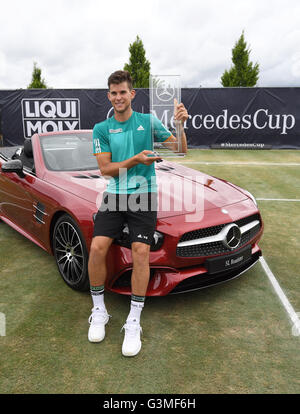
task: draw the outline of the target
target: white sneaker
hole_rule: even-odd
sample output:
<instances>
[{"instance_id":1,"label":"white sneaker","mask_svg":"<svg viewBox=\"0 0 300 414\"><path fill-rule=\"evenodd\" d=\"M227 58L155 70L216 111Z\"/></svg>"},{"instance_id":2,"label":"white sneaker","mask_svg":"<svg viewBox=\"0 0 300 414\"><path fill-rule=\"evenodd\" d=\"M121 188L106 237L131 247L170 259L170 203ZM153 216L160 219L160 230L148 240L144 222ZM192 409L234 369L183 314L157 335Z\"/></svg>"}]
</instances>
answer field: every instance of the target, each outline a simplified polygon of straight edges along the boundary
<instances>
[{"instance_id":1,"label":"white sneaker","mask_svg":"<svg viewBox=\"0 0 300 414\"><path fill-rule=\"evenodd\" d=\"M134 356L138 354L141 348L141 344L140 335L142 331L142 329L139 323L134 319L130 319L132 320L127 320L125 325L123 326L121 330L125 329L125 334L123 343L122 348L122 354L125 356Z\"/></svg>"},{"instance_id":2,"label":"white sneaker","mask_svg":"<svg viewBox=\"0 0 300 414\"><path fill-rule=\"evenodd\" d=\"M90 315L89 320L90 325L88 333L88 338L90 342L100 342L104 339L105 335L105 325L108 323L110 316L104 308L93 308L92 310L92 314Z\"/></svg>"}]
</instances>

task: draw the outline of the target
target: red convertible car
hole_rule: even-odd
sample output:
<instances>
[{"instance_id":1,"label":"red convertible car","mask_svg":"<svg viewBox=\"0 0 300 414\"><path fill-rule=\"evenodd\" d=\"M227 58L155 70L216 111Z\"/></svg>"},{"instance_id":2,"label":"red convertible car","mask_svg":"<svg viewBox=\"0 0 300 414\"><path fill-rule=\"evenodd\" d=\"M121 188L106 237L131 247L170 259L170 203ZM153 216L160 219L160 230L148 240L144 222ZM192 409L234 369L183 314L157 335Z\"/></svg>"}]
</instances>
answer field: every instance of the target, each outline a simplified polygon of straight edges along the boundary
<instances>
[{"instance_id":1,"label":"red convertible car","mask_svg":"<svg viewBox=\"0 0 300 414\"><path fill-rule=\"evenodd\" d=\"M237 277L257 262L261 253L258 243L263 231L263 223L255 199L249 192L221 179L213 177L177 163L164 160L156 165L159 204L157 226L150 252L151 275L147 296L158 296L189 291L210 286ZM26 139L22 147L0 147L0 219L55 257L58 269L65 282L74 289L85 290L89 287L87 264L93 229L93 220L102 200L102 195L107 186L108 178L101 175L95 158L92 154L92 130L84 130L32 135L32 139ZM132 269L131 249L128 240L128 228L125 223L122 238L114 241L109 251L107 289L122 294L131 294L130 282Z\"/></svg>"}]
</instances>

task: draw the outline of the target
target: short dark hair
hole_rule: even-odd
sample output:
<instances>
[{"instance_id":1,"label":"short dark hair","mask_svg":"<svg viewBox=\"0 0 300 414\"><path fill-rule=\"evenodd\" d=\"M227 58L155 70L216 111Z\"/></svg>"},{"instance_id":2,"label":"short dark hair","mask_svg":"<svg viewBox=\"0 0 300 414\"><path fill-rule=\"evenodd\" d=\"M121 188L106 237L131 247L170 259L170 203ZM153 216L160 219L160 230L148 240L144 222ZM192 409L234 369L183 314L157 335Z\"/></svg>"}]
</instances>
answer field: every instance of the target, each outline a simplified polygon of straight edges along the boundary
<instances>
[{"instance_id":1,"label":"short dark hair","mask_svg":"<svg viewBox=\"0 0 300 414\"><path fill-rule=\"evenodd\" d=\"M122 70L118 70L111 74L108 79L108 88L110 88L110 85L113 84L119 84L126 81L130 90L134 89L133 88L132 82L133 83L130 73L127 71Z\"/></svg>"}]
</instances>

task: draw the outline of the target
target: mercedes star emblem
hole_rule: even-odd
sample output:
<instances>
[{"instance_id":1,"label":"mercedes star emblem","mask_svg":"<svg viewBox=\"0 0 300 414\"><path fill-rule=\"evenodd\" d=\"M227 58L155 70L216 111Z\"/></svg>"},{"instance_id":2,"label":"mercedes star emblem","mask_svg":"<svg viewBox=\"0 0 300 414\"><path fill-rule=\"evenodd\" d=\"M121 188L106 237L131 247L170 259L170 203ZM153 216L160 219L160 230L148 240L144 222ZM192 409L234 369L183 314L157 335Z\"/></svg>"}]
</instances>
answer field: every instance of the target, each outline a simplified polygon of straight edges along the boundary
<instances>
[{"instance_id":1,"label":"mercedes star emblem","mask_svg":"<svg viewBox=\"0 0 300 414\"><path fill-rule=\"evenodd\" d=\"M238 247L240 243L241 239L241 231L237 224L232 223L224 228L225 236L223 240L223 242L224 246L231 249L232 250Z\"/></svg>"},{"instance_id":2,"label":"mercedes star emblem","mask_svg":"<svg viewBox=\"0 0 300 414\"><path fill-rule=\"evenodd\" d=\"M163 102L166 102L171 100L175 95L175 91L173 87L169 87L161 86L163 87L158 87L156 90L156 95L159 100Z\"/></svg>"}]
</instances>

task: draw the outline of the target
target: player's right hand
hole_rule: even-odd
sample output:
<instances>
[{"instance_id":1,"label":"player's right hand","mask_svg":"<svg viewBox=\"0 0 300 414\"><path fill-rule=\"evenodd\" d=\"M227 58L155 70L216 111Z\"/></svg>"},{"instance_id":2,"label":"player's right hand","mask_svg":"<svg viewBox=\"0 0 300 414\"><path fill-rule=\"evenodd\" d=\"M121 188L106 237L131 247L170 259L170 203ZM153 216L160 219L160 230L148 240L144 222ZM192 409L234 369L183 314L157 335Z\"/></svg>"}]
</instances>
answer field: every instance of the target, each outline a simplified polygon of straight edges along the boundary
<instances>
[{"instance_id":1,"label":"player's right hand","mask_svg":"<svg viewBox=\"0 0 300 414\"><path fill-rule=\"evenodd\" d=\"M146 165L151 165L153 162L162 160L161 157L157 156L154 155L156 154L152 151L148 150L144 150L135 156L138 163L140 163Z\"/></svg>"}]
</instances>

